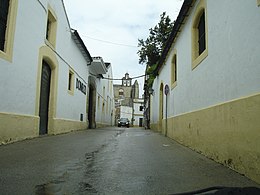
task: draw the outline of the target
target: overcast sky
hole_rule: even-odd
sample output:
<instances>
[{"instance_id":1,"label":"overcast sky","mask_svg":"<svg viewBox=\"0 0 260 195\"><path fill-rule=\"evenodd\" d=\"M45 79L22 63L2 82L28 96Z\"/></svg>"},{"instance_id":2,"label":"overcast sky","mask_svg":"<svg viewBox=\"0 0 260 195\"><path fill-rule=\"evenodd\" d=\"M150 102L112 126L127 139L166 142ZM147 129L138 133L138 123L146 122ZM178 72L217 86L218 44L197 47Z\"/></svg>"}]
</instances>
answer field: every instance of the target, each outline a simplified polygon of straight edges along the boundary
<instances>
[{"instance_id":1,"label":"overcast sky","mask_svg":"<svg viewBox=\"0 0 260 195\"><path fill-rule=\"evenodd\" d=\"M112 64L113 76L115 78L122 78L127 71L131 77L135 77L144 74L145 66L138 63L139 58L137 54L138 48L138 39L146 39L149 35L149 29L154 27L159 22L161 14L165 11L170 17L173 22L176 18L183 2L183 0L64 0L66 10L69 20L72 29L76 29L80 35L89 51L92 57L101 56L105 62L109 62ZM140 89L143 89L143 78L138 79Z\"/></svg>"}]
</instances>

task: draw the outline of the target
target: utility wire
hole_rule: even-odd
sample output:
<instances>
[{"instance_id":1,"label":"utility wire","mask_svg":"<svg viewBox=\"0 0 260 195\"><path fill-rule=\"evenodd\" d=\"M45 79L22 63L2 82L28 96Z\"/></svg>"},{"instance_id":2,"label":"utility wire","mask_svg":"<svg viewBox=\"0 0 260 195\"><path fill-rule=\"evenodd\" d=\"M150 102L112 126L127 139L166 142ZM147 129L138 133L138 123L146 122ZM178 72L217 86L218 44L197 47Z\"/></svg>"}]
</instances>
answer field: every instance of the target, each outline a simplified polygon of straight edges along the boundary
<instances>
[{"instance_id":1,"label":"utility wire","mask_svg":"<svg viewBox=\"0 0 260 195\"><path fill-rule=\"evenodd\" d=\"M80 76L78 72L60 55L62 54L59 54L54 48L53 50L53 46L52 48L46 40L45 42L46 46L50 48L64 63L71 69L72 69L77 76L87 85L88 85L88 84L82 76Z\"/></svg>"},{"instance_id":2,"label":"utility wire","mask_svg":"<svg viewBox=\"0 0 260 195\"><path fill-rule=\"evenodd\" d=\"M114 80L123 80L123 78L119 79L115 78L110 78L104 77L101 79ZM133 79L140 78L145 76L147 75L139 75L141 76L132 77L129 79Z\"/></svg>"},{"instance_id":3,"label":"utility wire","mask_svg":"<svg viewBox=\"0 0 260 195\"><path fill-rule=\"evenodd\" d=\"M94 38L86 35L82 35L80 36L84 37L94 40L101 42L102 42L106 43L120 46L129 47L137 48L137 46L131 45L126 44L118 43L113 42L100 39Z\"/></svg>"}]
</instances>

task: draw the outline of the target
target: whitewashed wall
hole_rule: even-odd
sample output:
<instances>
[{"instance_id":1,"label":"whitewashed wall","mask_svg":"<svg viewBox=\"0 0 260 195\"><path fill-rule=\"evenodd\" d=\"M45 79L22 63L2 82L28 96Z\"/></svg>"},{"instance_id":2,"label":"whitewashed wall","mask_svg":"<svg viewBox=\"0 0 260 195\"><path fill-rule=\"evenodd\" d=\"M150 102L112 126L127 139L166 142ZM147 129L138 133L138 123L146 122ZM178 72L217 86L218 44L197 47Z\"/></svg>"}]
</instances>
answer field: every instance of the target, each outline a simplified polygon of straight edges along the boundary
<instances>
[{"instance_id":1,"label":"whitewashed wall","mask_svg":"<svg viewBox=\"0 0 260 195\"><path fill-rule=\"evenodd\" d=\"M139 126L139 119L143 118L143 111L144 110L140 111L140 106L144 106L144 100L142 99L134 99L133 108L134 106L134 114L133 112L134 118L133 125L138 126Z\"/></svg>"},{"instance_id":2,"label":"whitewashed wall","mask_svg":"<svg viewBox=\"0 0 260 195\"><path fill-rule=\"evenodd\" d=\"M260 15L260 8L254 0L246 1L241 0L235 1L207 1L208 35L208 55L193 71L191 68L191 27L192 17L195 10L192 10L189 17L181 31L173 48L177 50L177 85L174 89L170 91L169 106L169 115L174 116L204 108L254 94L259 93L260 89L260 57L259 53L260 49L260 25L259 21ZM171 51L166 61L166 65L162 69L159 75L154 82L153 86L155 93L152 99L152 124L158 121L160 82L170 84L170 68L173 52Z\"/></svg>"},{"instance_id":3,"label":"whitewashed wall","mask_svg":"<svg viewBox=\"0 0 260 195\"><path fill-rule=\"evenodd\" d=\"M129 120L130 121L131 121L133 112L132 107L125 106L121 106L120 109L120 118L128 118Z\"/></svg>"},{"instance_id":4,"label":"whitewashed wall","mask_svg":"<svg viewBox=\"0 0 260 195\"><path fill-rule=\"evenodd\" d=\"M45 8L42 7L38 1L28 1L18 2L18 6L15 31L13 55L13 59L11 63L0 58L1 69L0 74L0 81L1 85L0 90L1 98L0 111L3 112L30 115L35 115L35 105L36 97L38 64L39 52L39 47L46 45L45 41L47 18L48 5L53 9L57 17L56 52L64 59L62 59L56 55L59 63L58 66L58 80L57 107L56 118L75 120L79 120L80 113L84 113L84 121L86 121L86 95L76 89L76 86L74 86L74 95L72 96L67 92L68 84L69 64L75 72L75 79L81 77L81 81L86 85L87 85L85 78L88 78L88 69L86 61L75 44L71 37L70 28L65 11L63 7L62 1L53 0L51 1L41 0L42 4Z\"/></svg>"},{"instance_id":5,"label":"whitewashed wall","mask_svg":"<svg viewBox=\"0 0 260 195\"><path fill-rule=\"evenodd\" d=\"M98 78L100 79L96 79L96 87L97 85L96 93L97 91L96 98L96 123L97 123L105 125L114 125L114 99L113 84L112 80L104 79ZM112 65L109 66L108 69L107 73L102 76L105 78L113 78ZM102 110L102 105L104 102L104 110ZM100 97L99 100L100 101L98 104L98 96ZM104 89L105 91L102 90ZM99 107L98 105L99 103Z\"/></svg>"},{"instance_id":6,"label":"whitewashed wall","mask_svg":"<svg viewBox=\"0 0 260 195\"><path fill-rule=\"evenodd\" d=\"M1 82L0 93L1 100L0 107L0 111L3 112L30 115L34 115L35 111L36 87L38 64L39 47L44 44L45 30L46 15L42 8L38 5L37 1L24 1L23 3L19 2L18 5L13 50L13 58L12 62L7 61L0 58L0 84Z\"/></svg>"}]
</instances>

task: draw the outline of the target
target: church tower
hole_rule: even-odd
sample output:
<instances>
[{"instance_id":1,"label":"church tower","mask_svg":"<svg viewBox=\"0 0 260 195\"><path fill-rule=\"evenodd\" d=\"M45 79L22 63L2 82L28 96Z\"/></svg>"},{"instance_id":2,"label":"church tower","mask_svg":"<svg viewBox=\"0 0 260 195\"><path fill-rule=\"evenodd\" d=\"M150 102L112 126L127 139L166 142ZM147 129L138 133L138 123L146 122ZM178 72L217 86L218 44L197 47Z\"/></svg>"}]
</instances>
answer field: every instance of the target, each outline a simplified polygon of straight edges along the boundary
<instances>
[{"instance_id":1,"label":"church tower","mask_svg":"<svg viewBox=\"0 0 260 195\"><path fill-rule=\"evenodd\" d=\"M130 78L128 73L126 73L124 77L122 79L122 86L129 87L132 85L132 79Z\"/></svg>"}]
</instances>

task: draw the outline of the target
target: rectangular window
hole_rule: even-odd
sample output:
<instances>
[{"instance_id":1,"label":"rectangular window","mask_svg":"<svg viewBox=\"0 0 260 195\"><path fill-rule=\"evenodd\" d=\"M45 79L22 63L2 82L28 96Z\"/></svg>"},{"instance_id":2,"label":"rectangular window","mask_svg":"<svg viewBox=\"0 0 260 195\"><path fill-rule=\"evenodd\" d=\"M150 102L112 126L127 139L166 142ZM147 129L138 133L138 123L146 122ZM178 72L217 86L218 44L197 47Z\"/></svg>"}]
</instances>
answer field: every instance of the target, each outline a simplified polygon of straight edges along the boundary
<instances>
[{"instance_id":1,"label":"rectangular window","mask_svg":"<svg viewBox=\"0 0 260 195\"><path fill-rule=\"evenodd\" d=\"M176 85L177 79L177 58L176 51L175 49L174 54L172 59L171 70L171 86L173 89Z\"/></svg>"},{"instance_id":2,"label":"rectangular window","mask_svg":"<svg viewBox=\"0 0 260 195\"><path fill-rule=\"evenodd\" d=\"M98 96L98 108L100 108L100 96Z\"/></svg>"},{"instance_id":3,"label":"rectangular window","mask_svg":"<svg viewBox=\"0 0 260 195\"><path fill-rule=\"evenodd\" d=\"M140 106L139 109L139 111L143 111L143 106Z\"/></svg>"},{"instance_id":4,"label":"rectangular window","mask_svg":"<svg viewBox=\"0 0 260 195\"><path fill-rule=\"evenodd\" d=\"M46 29L47 27L46 32L46 39L49 40L51 31L51 22L49 18L48 18L47 22L47 26Z\"/></svg>"},{"instance_id":5,"label":"rectangular window","mask_svg":"<svg viewBox=\"0 0 260 195\"><path fill-rule=\"evenodd\" d=\"M74 91L74 72L71 70L69 70L68 83L68 92L72 95Z\"/></svg>"},{"instance_id":6,"label":"rectangular window","mask_svg":"<svg viewBox=\"0 0 260 195\"><path fill-rule=\"evenodd\" d=\"M13 52L13 47L15 31L17 14L18 0L1 0L0 3L0 58L2 58L10 62L12 62Z\"/></svg>"},{"instance_id":7,"label":"rectangular window","mask_svg":"<svg viewBox=\"0 0 260 195\"><path fill-rule=\"evenodd\" d=\"M56 37L57 23L56 18L53 11L49 8L48 13L46 28L46 41L47 39L49 43L54 47L55 47L56 41Z\"/></svg>"},{"instance_id":8,"label":"rectangular window","mask_svg":"<svg viewBox=\"0 0 260 195\"><path fill-rule=\"evenodd\" d=\"M1 51L5 51L5 47L6 35L7 24L9 8L9 0L1 0L0 7L0 49Z\"/></svg>"},{"instance_id":9,"label":"rectangular window","mask_svg":"<svg viewBox=\"0 0 260 195\"><path fill-rule=\"evenodd\" d=\"M207 15L207 11L206 0L199 0L192 18L192 29L191 38L192 48L191 46L192 52L191 50L192 57L191 55L192 63L192 70L196 68L208 55L208 34Z\"/></svg>"},{"instance_id":10,"label":"rectangular window","mask_svg":"<svg viewBox=\"0 0 260 195\"><path fill-rule=\"evenodd\" d=\"M69 72L69 77L68 86L68 90L70 90L71 92L72 88L72 79L73 73L71 72Z\"/></svg>"},{"instance_id":11,"label":"rectangular window","mask_svg":"<svg viewBox=\"0 0 260 195\"><path fill-rule=\"evenodd\" d=\"M205 33L205 12L203 12L199 20L198 29L198 36L199 52L199 56L206 48Z\"/></svg>"}]
</instances>

